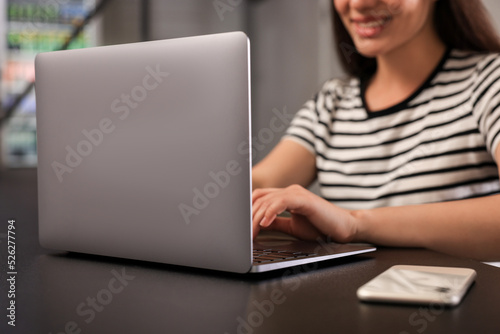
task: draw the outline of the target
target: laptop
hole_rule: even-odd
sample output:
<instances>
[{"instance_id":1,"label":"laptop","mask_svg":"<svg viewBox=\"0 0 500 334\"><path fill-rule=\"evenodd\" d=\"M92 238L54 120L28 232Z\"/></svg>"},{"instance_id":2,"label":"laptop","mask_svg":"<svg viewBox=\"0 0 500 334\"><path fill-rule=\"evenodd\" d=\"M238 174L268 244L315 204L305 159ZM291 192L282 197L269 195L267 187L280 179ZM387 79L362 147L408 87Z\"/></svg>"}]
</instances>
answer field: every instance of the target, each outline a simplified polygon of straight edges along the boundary
<instances>
[{"instance_id":1,"label":"laptop","mask_svg":"<svg viewBox=\"0 0 500 334\"><path fill-rule=\"evenodd\" d=\"M185 38L43 53L35 59L37 119L38 163L39 239L42 246L46 248L241 273L266 271L373 251L375 247L368 245L343 245L332 243L306 243L283 236L263 235L252 241L251 178L250 50L248 37L242 31Z\"/></svg>"}]
</instances>

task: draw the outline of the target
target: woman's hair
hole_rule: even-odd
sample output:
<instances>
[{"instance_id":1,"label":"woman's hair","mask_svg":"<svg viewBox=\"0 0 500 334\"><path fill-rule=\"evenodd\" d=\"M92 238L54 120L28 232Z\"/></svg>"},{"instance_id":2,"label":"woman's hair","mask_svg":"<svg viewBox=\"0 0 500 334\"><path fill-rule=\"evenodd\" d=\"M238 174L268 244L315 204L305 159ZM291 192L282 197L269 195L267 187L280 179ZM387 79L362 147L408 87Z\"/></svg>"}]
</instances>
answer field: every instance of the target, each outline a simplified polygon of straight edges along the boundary
<instances>
[{"instance_id":1,"label":"woman's hair","mask_svg":"<svg viewBox=\"0 0 500 334\"><path fill-rule=\"evenodd\" d=\"M438 35L448 48L482 52L500 52L500 39L490 20L489 15L481 0L439 0L435 2L434 23ZM360 77L369 76L375 72L376 68L376 59L365 57L356 51L353 41L345 27L334 5L332 5L333 23L333 27L337 51L343 67L346 72L352 75Z\"/></svg>"}]
</instances>

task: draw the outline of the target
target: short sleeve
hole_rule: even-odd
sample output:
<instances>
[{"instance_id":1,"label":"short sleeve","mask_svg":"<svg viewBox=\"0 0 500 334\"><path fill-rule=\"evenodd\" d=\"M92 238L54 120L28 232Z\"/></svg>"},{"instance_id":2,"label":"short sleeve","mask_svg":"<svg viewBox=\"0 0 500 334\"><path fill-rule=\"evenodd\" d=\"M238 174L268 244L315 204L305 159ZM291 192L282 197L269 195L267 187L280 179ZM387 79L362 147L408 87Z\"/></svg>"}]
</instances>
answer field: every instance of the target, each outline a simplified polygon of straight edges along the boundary
<instances>
[{"instance_id":1,"label":"short sleeve","mask_svg":"<svg viewBox=\"0 0 500 334\"><path fill-rule=\"evenodd\" d=\"M495 160L496 150L500 142L500 55L494 54L486 57L478 65L478 77L476 81L478 84L475 88L471 100L473 108L473 113L478 123L478 128L485 141L488 150Z\"/></svg>"},{"instance_id":2,"label":"short sleeve","mask_svg":"<svg viewBox=\"0 0 500 334\"><path fill-rule=\"evenodd\" d=\"M316 98L310 100L306 102L303 106L296 114L292 120L285 134L282 139L287 139L292 140L300 144L314 154L315 154L315 134L314 130L317 125L318 117L316 110Z\"/></svg>"}]
</instances>

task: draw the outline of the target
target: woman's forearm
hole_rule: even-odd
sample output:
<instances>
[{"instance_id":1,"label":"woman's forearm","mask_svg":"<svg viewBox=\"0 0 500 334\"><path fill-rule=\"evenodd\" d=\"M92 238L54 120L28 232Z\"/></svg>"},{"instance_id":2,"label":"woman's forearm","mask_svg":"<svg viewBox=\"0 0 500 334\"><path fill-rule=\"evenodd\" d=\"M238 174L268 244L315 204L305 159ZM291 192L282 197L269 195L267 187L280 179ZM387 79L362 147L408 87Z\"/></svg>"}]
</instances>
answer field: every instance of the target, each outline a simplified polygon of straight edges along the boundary
<instances>
[{"instance_id":1,"label":"woman's forearm","mask_svg":"<svg viewBox=\"0 0 500 334\"><path fill-rule=\"evenodd\" d=\"M355 240L387 246L418 247L423 247L456 255L487 261L500 261L500 195L486 197L448 202L396 207L389 207L366 210L353 211L352 215L357 228Z\"/></svg>"}]
</instances>

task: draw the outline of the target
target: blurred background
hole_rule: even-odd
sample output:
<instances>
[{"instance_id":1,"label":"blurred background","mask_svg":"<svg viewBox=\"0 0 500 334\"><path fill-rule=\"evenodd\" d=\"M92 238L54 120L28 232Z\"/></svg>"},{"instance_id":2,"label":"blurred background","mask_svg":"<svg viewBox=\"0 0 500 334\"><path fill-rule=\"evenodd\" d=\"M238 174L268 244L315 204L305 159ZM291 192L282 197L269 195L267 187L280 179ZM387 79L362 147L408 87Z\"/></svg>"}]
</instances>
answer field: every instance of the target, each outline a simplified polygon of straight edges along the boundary
<instances>
[{"instance_id":1,"label":"blurred background","mask_svg":"<svg viewBox=\"0 0 500 334\"><path fill-rule=\"evenodd\" d=\"M0 0L0 168L35 168L37 163L36 126L36 106L33 86L34 76L34 58L37 53L65 48L78 48L172 38L240 30L246 32L251 41L253 132L256 150L255 163L263 158L279 140L283 133L279 133L259 132L269 128L269 122L277 113L292 114L319 89L322 83L329 78L342 75L333 47L330 16L331 0L83 0ZM500 29L500 0L483 0L496 24Z\"/></svg>"}]
</instances>

